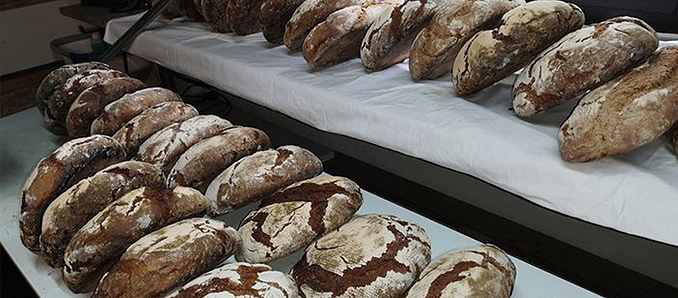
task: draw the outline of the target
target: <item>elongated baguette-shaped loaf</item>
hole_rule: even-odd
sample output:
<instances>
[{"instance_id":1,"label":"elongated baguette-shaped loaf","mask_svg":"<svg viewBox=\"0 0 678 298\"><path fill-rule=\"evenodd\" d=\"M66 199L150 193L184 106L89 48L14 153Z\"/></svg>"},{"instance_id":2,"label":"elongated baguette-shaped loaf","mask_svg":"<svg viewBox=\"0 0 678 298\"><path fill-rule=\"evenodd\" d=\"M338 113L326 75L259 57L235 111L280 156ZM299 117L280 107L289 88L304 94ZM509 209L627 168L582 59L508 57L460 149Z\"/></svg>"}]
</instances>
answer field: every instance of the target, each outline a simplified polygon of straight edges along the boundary
<instances>
[{"instance_id":1,"label":"elongated baguette-shaped loaf","mask_svg":"<svg viewBox=\"0 0 678 298\"><path fill-rule=\"evenodd\" d=\"M268 149L270 144L270 138L262 131L254 128L246 127L234 127L227 130L222 134L201 141L192 146L181 155L167 177L167 184L169 187L182 186L189 186L204 191L215 177L233 163L243 157L259 151Z\"/></svg>"},{"instance_id":2,"label":"elongated baguette-shaped loaf","mask_svg":"<svg viewBox=\"0 0 678 298\"><path fill-rule=\"evenodd\" d=\"M283 43L285 28L286 25L291 18L295 11L305 0L264 0L260 9L260 21L263 34L267 41L275 45L279 45Z\"/></svg>"},{"instance_id":3,"label":"elongated baguette-shaped loaf","mask_svg":"<svg viewBox=\"0 0 678 298\"><path fill-rule=\"evenodd\" d=\"M348 178L331 177L317 177L295 183L279 191L262 201L260 208L248 214L241 224L239 231L243 241L241 249L236 252L236 260L254 263L267 263L293 253L299 249L304 248L319 237L338 228L349 220L362 204L362 196L359 186Z\"/></svg>"},{"instance_id":4,"label":"elongated baguette-shaped loaf","mask_svg":"<svg viewBox=\"0 0 678 298\"><path fill-rule=\"evenodd\" d=\"M457 249L448 252L435 259L425 268L417 282L413 285L405 298L418 298L422 297L433 298L451 297L460 298L494 297L499 298L509 298L514 287L516 275L516 267L507 255L500 249L493 245L485 244L479 246Z\"/></svg>"},{"instance_id":5,"label":"elongated baguette-shaped loaf","mask_svg":"<svg viewBox=\"0 0 678 298\"><path fill-rule=\"evenodd\" d=\"M276 298L298 298L298 293L297 288L294 282L288 275L281 272L272 270L269 266L263 264L231 263L208 272L191 281L167 296L167 298L191 298L214 297L249 298L253 297Z\"/></svg>"},{"instance_id":6,"label":"elongated baguette-shaped loaf","mask_svg":"<svg viewBox=\"0 0 678 298\"><path fill-rule=\"evenodd\" d=\"M522 117L531 117L551 107L567 101L586 91L597 87L632 68L646 59L654 52L658 45L658 38L654 30L642 20L630 17L618 17L590 26L585 27L567 35L538 55L533 62L526 66L515 81L513 89L513 106L515 113Z\"/></svg>"},{"instance_id":7,"label":"elongated baguette-shaped loaf","mask_svg":"<svg viewBox=\"0 0 678 298\"><path fill-rule=\"evenodd\" d=\"M429 238L425 231L417 225L394 216L370 214L355 217L344 225L322 237L308 247L304 256L293 268L292 275L299 288L301 297L310 298L330 297L343 298L357 297L370 298L399 298L404 294L431 260L431 250Z\"/></svg>"},{"instance_id":8,"label":"elongated baguette-shaped loaf","mask_svg":"<svg viewBox=\"0 0 678 298\"><path fill-rule=\"evenodd\" d=\"M277 148L258 152L252 155L244 157L230 166L215 178L208 187L205 194L210 203L210 214L214 216L224 214L230 211L244 206L257 200L263 199L277 190L290 185L296 182L316 176L322 172L322 162L311 152L298 146L288 145Z\"/></svg>"},{"instance_id":9,"label":"elongated baguette-shaped loaf","mask_svg":"<svg viewBox=\"0 0 678 298\"><path fill-rule=\"evenodd\" d=\"M181 154L185 152L191 146L204 139L223 133L223 131L232 126L230 122L217 116L211 115L202 115L193 117L182 122L173 124L158 131L141 144L135 159L151 163L161 168L165 173L169 173L174 164Z\"/></svg>"},{"instance_id":10,"label":"elongated baguette-shaped loaf","mask_svg":"<svg viewBox=\"0 0 678 298\"><path fill-rule=\"evenodd\" d=\"M125 149L128 157L133 157L138 151L141 144L162 129L179 122L198 116L198 111L192 106L179 101L162 102L151 107L139 114L128 122L113 135L113 138L119 142Z\"/></svg>"},{"instance_id":11,"label":"elongated baguette-shaped loaf","mask_svg":"<svg viewBox=\"0 0 678 298\"><path fill-rule=\"evenodd\" d=\"M491 85L518 70L528 63L545 48L559 40L565 35L582 27L584 23L584 13L575 5L560 1L534 1L515 8L506 13L502 18L501 26L495 29L482 31L473 36L461 49L454 62L452 81L458 94L471 94Z\"/></svg>"},{"instance_id":12,"label":"elongated baguette-shaped loaf","mask_svg":"<svg viewBox=\"0 0 678 298\"><path fill-rule=\"evenodd\" d=\"M525 0L452 0L441 4L431 22L417 35L410 51L409 66L411 76L415 79L435 79L451 71L454 61L462 46L475 34L481 30L492 28L507 11L525 3Z\"/></svg>"},{"instance_id":13,"label":"elongated baguette-shaped loaf","mask_svg":"<svg viewBox=\"0 0 678 298\"><path fill-rule=\"evenodd\" d=\"M246 35L261 31L261 25L259 21L260 10L263 0L229 0L227 11L227 21L232 31L240 35Z\"/></svg>"},{"instance_id":14,"label":"elongated baguette-shaped loaf","mask_svg":"<svg viewBox=\"0 0 678 298\"><path fill-rule=\"evenodd\" d=\"M20 235L22 242L27 248L36 253L40 252L39 238L41 231L43 214L45 210L54 199L71 186L83 179L112 164L122 161L124 157L124 150L119 143L107 136L96 135L90 137L75 139L65 143L49 156L41 160L27 179L22 190L22 199L19 219Z\"/></svg>"},{"instance_id":15,"label":"elongated baguette-shaped loaf","mask_svg":"<svg viewBox=\"0 0 678 298\"><path fill-rule=\"evenodd\" d=\"M229 0L201 0L201 6L205 20L209 23L213 30L220 33L231 32L230 26L228 22L228 8Z\"/></svg>"},{"instance_id":16,"label":"elongated baguette-shaped loaf","mask_svg":"<svg viewBox=\"0 0 678 298\"><path fill-rule=\"evenodd\" d=\"M161 87L153 87L144 89L125 95L121 98L107 105L100 116L94 120L91 126L91 134L113 135L123 126L129 121L147 109L155 105L163 102L176 101L181 102L182 100L180 96L172 91Z\"/></svg>"},{"instance_id":17,"label":"elongated baguette-shaped loaf","mask_svg":"<svg viewBox=\"0 0 678 298\"><path fill-rule=\"evenodd\" d=\"M108 206L89 221L73 236L65 251L63 274L64 280L70 289L77 293L87 292L94 288L99 279L128 247L142 237L167 225L183 219L202 215L207 207L207 201L199 191L190 188L182 187L171 189L156 190L146 187L142 187L128 193Z\"/></svg>"},{"instance_id":18,"label":"elongated baguette-shaped loaf","mask_svg":"<svg viewBox=\"0 0 678 298\"><path fill-rule=\"evenodd\" d=\"M318 25L310 31L303 44L303 55L308 64L314 68L330 66L360 56L360 45L370 25L376 20L378 16L397 4L396 0L387 2L373 3L368 4L351 6L337 11L328 16L326 20Z\"/></svg>"},{"instance_id":19,"label":"elongated baguette-shaped loaf","mask_svg":"<svg viewBox=\"0 0 678 298\"><path fill-rule=\"evenodd\" d=\"M101 115L106 105L117 100L125 94L141 89L146 87L145 83L134 78L126 77L121 77L108 80L98 85L92 86L81 93L72 104L68 112L66 119L66 126L69 136L74 137L80 137L89 135L91 130L91 125L96 118Z\"/></svg>"},{"instance_id":20,"label":"elongated baguette-shaped loaf","mask_svg":"<svg viewBox=\"0 0 678 298\"><path fill-rule=\"evenodd\" d=\"M227 259L239 246L240 238L234 229L217 220L198 218L192 218L175 223L152 233L140 239L126 250L120 259L102 279L96 289L93 298L144 298L159 297L188 281L213 268Z\"/></svg>"},{"instance_id":21,"label":"elongated baguette-shaped loaf","mask_svg":"<svg viewBox=\"0 0 678 298\"><path fill-rule=\"evenodd\" d=\"M595 89L583 97L571 115L562 125L558 135L561 157L567 162L583 162L600 159L607 156L621 154L637 148L658 138L668 130L678 119L678 47L665 47L656 52L647 63L635 68L630 72Z\"/></svg>"}]
</instances>

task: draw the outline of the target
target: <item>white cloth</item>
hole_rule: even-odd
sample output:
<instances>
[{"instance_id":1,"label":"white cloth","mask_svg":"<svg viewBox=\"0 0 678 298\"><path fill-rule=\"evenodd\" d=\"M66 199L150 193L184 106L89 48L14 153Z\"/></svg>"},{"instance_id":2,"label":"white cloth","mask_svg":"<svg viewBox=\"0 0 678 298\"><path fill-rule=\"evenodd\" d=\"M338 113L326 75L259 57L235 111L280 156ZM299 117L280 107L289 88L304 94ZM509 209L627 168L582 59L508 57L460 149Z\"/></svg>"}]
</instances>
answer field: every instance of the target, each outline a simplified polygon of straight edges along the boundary
<instances>
[{"instance_id":1,"label":"white cloth","mask_svg":"<svg viewBox=\"0 0 678 298\"><path fill-rule=\"evenodd\" d=\"M666 139L662 138L628 154L584 164L567 164L560 159L556 136L559 125L566 119L576 101L557 107L528 121L522 120L511 111L511 77L462 100L452 90L449 76L435 81L414 82L409 75L407 63L401 63L380 72L366 73L359 58L318 71L311 71L299 53L290 54L284 46L271 47L259 32L245 37L211 32L200 23L156 21L149 30L139 35L128 51L132 53L294 118L321 130L356 138L474 176L542 206L582 220L678 246L678 158L671 152ZM139 16L133 16L110 21L107 26L105 42L115 42Z\"/></svg>"}]
</instances>

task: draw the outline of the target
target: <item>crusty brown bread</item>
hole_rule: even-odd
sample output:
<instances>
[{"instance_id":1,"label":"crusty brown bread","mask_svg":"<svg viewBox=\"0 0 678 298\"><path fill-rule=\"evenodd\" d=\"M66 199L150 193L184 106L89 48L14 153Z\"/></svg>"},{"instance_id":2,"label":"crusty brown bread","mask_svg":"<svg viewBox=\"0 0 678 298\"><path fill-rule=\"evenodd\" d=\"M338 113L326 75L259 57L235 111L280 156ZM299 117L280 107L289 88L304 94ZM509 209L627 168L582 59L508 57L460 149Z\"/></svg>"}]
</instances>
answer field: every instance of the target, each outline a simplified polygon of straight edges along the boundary
<instances>
[{"instance_id":1,"label":"crusty brown bread","mask_svg":"<svg viewBox=\"0 0 678 298\"><path fill-rule=\"evenodd\" d=\"M231 32L230 26L228 22L228 8L229 0L201 0L201 6L205 20L209 23L213 30L220 33Z\"/></svg>"},{"instance_id":2,"label":"crusty brown bread","mask_svg":"<svg viewBox=\"0 0 678 298\"><path fill-rule=\"evenodd\" d=\"M674 152L678 155L678 122L676 122L676 124L670 129L668 133L673 145Z\"/></svg>"},{"instance_id":3,"label":"crusty brown bread","mask_svg":"<svg viewBox=\"0 0 678 298\"><path fill-rule=\"evenodd\" d=\"M583 162L600 159L607 156L620 154L630 151L658 138L668 130L678 119L678 47L665 47L656 52L647 63L637 67L628 73L604 84L584 96L571 115L562 125L558 135L561 157L567 162Z\"/></svg>"},{"instance_id":4,"label":"crusty brown bread","mask_svg":"<svg viewBox=\"0 0 678 298\"><path fill-rule=\"evenodd\" d=\"M260 10L263 0L229 0L227 11L227 21L232 31L240 35L246 35L261 31L261 25L259 21Z\"/></svg>"},{"instance_id":5,"label":"crusty brown bread","mask_svg":"<svg viewBox=\"0 0 678 298\"><path fill-rule=\"evenodd\" d=\"M295 11L305 0L264 0L260 9L260 21L263 34L267 41L275 45L279 45L283 43L285 28L286 25L291 18Z\"/></svg>"}]
</instances>

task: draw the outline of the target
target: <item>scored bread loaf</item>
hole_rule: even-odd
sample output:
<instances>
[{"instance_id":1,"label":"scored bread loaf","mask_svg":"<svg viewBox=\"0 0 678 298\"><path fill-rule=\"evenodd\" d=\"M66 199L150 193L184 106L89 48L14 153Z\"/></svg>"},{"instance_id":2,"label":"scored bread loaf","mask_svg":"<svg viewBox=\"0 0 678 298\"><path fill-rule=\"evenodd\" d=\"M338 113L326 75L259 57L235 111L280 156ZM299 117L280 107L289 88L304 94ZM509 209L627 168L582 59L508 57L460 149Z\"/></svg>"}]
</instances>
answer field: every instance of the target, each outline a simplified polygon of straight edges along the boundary
<instances>
[{"instance_id":1,"label":"scored bread loaf","mask_svg":"<svg viewBox=\"0 0 678 298\"><path fill-rule=\"evenodd\" d=\"M319 24L310 31L303 44L303 56L309 65L313 68L330 66L360 56L360 45L368 29L381 13L398 4L395 0L391 1L350 6L337 11L328 16L326 20Z\"/></svg>"},{"instance_id":2,"label":"scored bread loaf","mask_svg":"<svg viewBox=\"0 0 678 298\"><path fill-rule=\"evenodd\" d=\"M260 9L260 23L262 32L267 41L275 45L279 45L283 43L285 28L286 24L292 17L295 11L305 0L264 0Z\"/></svg>"},{"instance_id":3,"label":"scored bread loaf","mask_svg":"<svg viewBox=\"0 0 678 298\"><path fill-rule=\"evenodd\" d=\"M210 25L213 30L220 33L231 32L230 26L228 22L228 8L229 0L201 0L201 8L205 19Z\"/></svg>"},{"instance_id":4,"label":"scored bread loaf","mask_svg":"<svg viewBox=\"0 0 678 298\"><path fill-rule=\"evenodd\" d=\"M355 217L347 223L322 237L309 246L301 260L293 268L291 274L299 288L301 297L312 298L328 297L343 298L357 297L368 298L399 298L404 294L431 260L431 248L427 233L417 225L394 216L370 214Z\"/></svg>"},{"instance_id":5,"label":"scored bread loaf","mask_svg":"<svg viewBox=\"0 0 678 298\"><path fill-rule=\"evenodd\" d=\"M66 119L66 126L69 137L80 137L89 135L91 130L91 125L96 118L100 116L105 106L126 94L146 87L146 84L141 81L134 78L126 77L120 77L111 79L99 84L86 89L78 96L69 109Z\"/></svg>"},{"instance_id":6,"label":"scored bread loaf","mask_svg":"<svg viewBox=\"0 0 678 298\"><path fill-rule=\"evenodd\" d=\"M167 184L169 187L182 186L189 186L204 191L212 180L220 173L233 163L243 157L258 151L268 149L270 144L270 138L262 131L254 128L246 127L233 127L226 130L221 134L201 141L192 146L181 155L170 172L167 178Z\"/></svg>"},{"instance_id":7,"label":"scored bread loaf","mask_svg":"<svg viewBox=\"0 0 678 298\"><path fill-rule=\"evenodd\" d=\"M457 249L445 253L434 260L423 270L420 277L404 298L418 298L422 297L433 298L451 297L466 298L486 297L509 298L513 290L517 273L515 266L506 253L494 245L484 244L479 246Z\"/></svg>"},{"instance_id":8,"label":"scored bread loaf","mask_svg":"<svg viewBox=\"0 0 678 298\"><path fill-rule=\"evenodd\" d=\"M664 47L655 53L648 62L635 68L628 73L606 83L592 91L583 97L568 119L562 124L558 137L561 155L564 160L570 162L583 162L595 160L608 156L624 153L637 148L658 138L668 130L678 119L678 47Z\"/></svg>"},{"instance_id":9,"label":"scored bread loaf","mask_svg":"<svg viewBox=\"0 0 678 298\"><path fill-rule=\"evenodd\" d=\"M97 298L144 298L159 297L203 273L215 267L227 259L239 245L240 239L236 231L219 220L197 218L193 218L178 222L163 228L141 238L127 249L120 259L101 280L92 297Z\"/></svg>"},{"instance_id":10,"label":"scored bread loaf","mask_svg":"<svg viewBox=\"0 0 678 298\"><path fill-rule=\"evenodd\" d=\"M594 88L621 74L645 60L654 52L658 45L658 38L654 30L642 20L630 17L618 17L577 30L567 35L538 55L518 76L513 87L513 107L516 114L522 117L530 117L573 98L587 90Z\"/></svg>"},{"instance_id":11,"label":"scored bread loaf","mask_svg":"<svg viewBox=\"0 0 678 298\"><path fill-rule=\"evenodd\" d=\"M86 292L93 289L99 279L128 247L142 237L167 225L189 217L201 216L207 208L207 202L203 195L197 190L185 187L179 187L172 189L152 189L148 187L143 187L132 191L110 204L90 220L73 236L64 253L64 259L63 278L69 288L76 293Z\"/></svg>"},{"instance_id":12,"label":"scored bread loaf","mask_svg":"<svg viewBox=\"0 0 678 298\"><path fill-rule=\"evenodd\" d=\"M124 125L129 121L147 109L159 103L171 101L182 101L181 97L172 91L161 87L153 87L144 89L125 95L121 98L107 105L104 109L101 115L96 118L91 125L91 134L100 134L112 136Z\"/></svg>"},{"instance_id":13,"label":"scored bread loaf","mask_svg":"<svg viewBox=\"0 0 678 298\"><path fill-rule=\"evenodd\" d=\"M496 29L482 31L473 36L461 49L454 62L452 79L456 92L463 95L474 93L508 76L521 68L547 47L557 41L565 35L582 27L584 23L584 13L576 5L560 1L534 1L515 8L506 13L502 18L501 25Z\"/></svg>"},{"instance_id":14,"label":"scored bread loaf","mask_svg":"<svg viewBox=\"0 0 678 298\"><path fill-rule=\"evenodd\" d=\"M209 214L214 216L223 214L263 198L282 188L302 180L316 176L321 173L323 169L322 162L311 152L298 146L288 145L275 149L265 150L243 158L234 163L215 178L208 187L205 194L210 204Z\"/></svg>"},{"instance_id":15,"label":"scored bread loaf","mask_svg":"<svg viewBox=\"0 0 678 298\"><path fill-rule=\"evenodd\" d=\"M90 137L75 139L65 143L50 155L40 161L27 179L21 193L21 207L19 219L20 235L23 245L32 251L38 253L40 252L39 238L41 231L43 214L45 210L53 200L68 188L83 179L112 164L122 161L124 157L124 150L119 143L107 136L96 135Z\"/></svg>"},{"instance_id":16,"label":"scored bread loaf","mask_svg":"<svg viewBox=\"0 0 678 298\"><path fill-rule=\"evenodd\" d=\"M277 192L263 200L259 209L249 213L242 222L238 230L243 242L241 247L236 253L236 260L254 263L267 263L291 254L300 249L305 247L319 237L337 228L347 222L360 207L363 200L359 186L348 178L326 176L313 178L295 183Z\"/></svg>"},{"instance_id":17,"label":"scored bread loaf","mask_svg":"<svg viewBox=\"0 0 678 298\"><path fill-rule=\"evenodd\" d=\"M450 72L454 61L461 48L473 35L482 30L494 27L504 14L509 10L525 3L525 0L451 0L440 5L430 23L420 31L412 45L409 58L409 70L413 79L435 79Z\"/></svg>"},{"instance_id":18,"label":"scored bread loaf","mask_svg":"<svg viewBox=\"0 0 678 298\"><path fill-rule=\"evenodd\" d=\"M186 120L194 117L198 115L198 111L192 106L179 101L161 102L149 108L133 118L117 131L113 136L125 149L129 158L133 157L138 151L141 144L157 132L166 127Z\"/></svg>"},{"instance_id":19,"label":"scored bread loaf","mask_svg":"<svg viewBox=\"0 0 678 298\"><path fill-rule=\"evenodd\" d=\"M272 270L272 268L264 264L230 263L208 272L198 277L184 285L165 298L191 298L214 297L249 298L253 297L276 298L298 298L298 291L294 282L288 275L281 272Z\"/></svg>"},{"instance_id":20,"label":"scored bread loaf","mask_svg":"<svg viewBox=\"0 0 678 298\"><path fill-rule=\"evenodd\" d=\"M362 41L360 55L362 61L366 69L370 71L378 71L405 60L409 55L410 48L420 30L429 23L435 12L436 3L425 0L407 0L403 4L393 7L386 12L381 14L373 24L371 25Z\"/></svg>"},{"instance_id":21,"label":"scored bread loaf","mask_svg":"<svg viewBox=\"0 0 678 298\"><path fill-rule=\"evenodd\" d=\"M112 165L81 181L71 187L52 202L45 211L42 222L42 232L40 236L41 255L49 265L56 268L63 266L63 257L66 247L74 234L94 216L102 210L109 204L128 192L143 186L154 188L164 188L164 174L156 167L150 164L136 161L127 161Z\"/></svg>"},{"instance_id":22,"label":"scored bread loaf","mask_svg":"<svg viewBox=\"0 0 678 298\"><path fill-rule=\"evenodd\" d=\"M259 21L260 8L263 0L229 0L227 11L227 21L232 31L240 35L246 35L261 31L261 25Z\"/></svg>"}]
</instances>

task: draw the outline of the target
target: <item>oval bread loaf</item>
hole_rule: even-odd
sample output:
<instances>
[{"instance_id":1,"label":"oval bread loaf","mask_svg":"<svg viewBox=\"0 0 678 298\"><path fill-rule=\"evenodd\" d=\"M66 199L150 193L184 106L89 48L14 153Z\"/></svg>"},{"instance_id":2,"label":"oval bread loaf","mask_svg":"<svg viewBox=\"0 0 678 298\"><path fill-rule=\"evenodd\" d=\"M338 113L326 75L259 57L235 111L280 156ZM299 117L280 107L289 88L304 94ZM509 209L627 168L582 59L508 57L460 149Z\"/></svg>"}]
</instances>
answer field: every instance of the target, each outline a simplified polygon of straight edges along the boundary
<instances>
[{"instance_id":1,"label":"oval bread loaf","mask_svg":"<svg viewBox=\"0 0 678 298\"><path fill-rule=\"evenodd\" d=\"M246 35L261 31L261 25L259 21L260 9L263 0L229 0L227 11L227 21L232 31L240 35Z\"/></svg>"},{"instance_id":2,"label":"oval bread loaf","mask_svg":"<svg viewBox=\"0 0 678 298\"><path fill-rule=\"evenodd\" d=\"M270 138L262 131L254 128L246 127L234 127L224 131L224 133L201 141L192 146L181 155L170 172L167 179L167 184L169 187L182 186L189 186L204 191L212 180L230 165L243 157L258 151L268 149L270 144Z\"/></svg>"},{"instance_id":3,"label":"oval bread loaf","mask_svg":"<svg viewBox=\"0 0 678 298\"><path fill-rule=\"evenodd\" d=\"M153 87L144 89L125 95L121 98L107 105L104 109L101 115L94 120L91 126L91 134L100 134L112 136L114 134L129 121L147 109L155 105L163 102L176 101L181 102L182 100L180 96L172 91L161 87Z\"/></svg>"},{"instance_id":4,"label":"oval bread loaf","mask_svg":"<svg viewBox=\"0 0 678 298\"><path fill-rule=\"evenodd\" d=\"M617 78L595 89L583 97L571 115L562 125L558 137L562 159L569 162L585 162L623 153L633 150L660 137L678 120L678 47L665 47L656 52L648 62Z\"/></svg>"},{"instance_id":5,"label":"oval bread loaf","mask_svg":"<svg viewBox=\"0 0 678 298\"><path fill-rule=\"evenodd\" d=\"M37 254L40 250L39 239L41 231L43 214L45 210L54 199L71 186L83 179L112 164L118 163L124 159L124 150L119 143L107 136L96 135L90 137L75 139L65 143L50 155L41 160L27 179L22 190L22 195L21 209L19 219L20 235L23 245Z\"/></svg>"},{"instance_id":6,"label":"oval bread loaf","mask_svg":"<svg viewBox=\"0 0 678 298\"><path fill-rule=\"evenodd\" d=\"M585 27L567 35L538 55L533 62L526 66L516 79L513 89L513 106L515 113L522 117L530 117L573 98L587 90L592 89L623 73L646 59L654 52L658 45L658 39L654 30L642 20L630 17L617 17L594 25Z\"/></svg>"},{"instance_id":7,"label":"oval bread loaf","mask_svg":"<svg viewBox=\"0 0 678 298\"><path fill-rule=\"evenodd\" d=\"M240 240L236 231L219 220L197 218L184 220L168 226L143 237L127 249L120 259L101 280L92 297L97 298L143 298L158 297L170 291L197 276L217 266L231 256L233 252L239 245Z\"/></svg>"},{"instance_id":8,"label":"oval bread loaf","mask_svg":"<svg viewBox=\"0 0 678 298\"><path fill-rule=\"evenodd\" d=\"M173 124L158 131L141 144L135 159L151 163L162 169L164 173L169 173L174 164L181 154L194 144L204 139L223 133L223 131L232 126L230 122L217 116L211 115L202 115L193 117L182 122Z\"/></svg>"},{"instance_id":9,"label":"oval bread loaf","mask_svg":"<svg viewBox=\"0 0 678 298\"><path fill-rule=\"evenodd\" d=\"M299 181L319 175L323 171L322 163L313 153L297 146L288 145L273 149L258 152L252 155L242 158L230 166L215 178L208 187L205 194L210 203L209 213L214 216L223 214L261 199L271 194L277 190Z\"/></svg>"},{"instance_id":10,"label":"oval bread loaf","mask_svg":"<svg viewBox=\"0 0 678 298\"><path fill-rule=\"evenodd\" d=\"M129 121L113 135L113 138L119 142L125 149L128 157L132 157L137 153L139 148L143 142L162 129L179 122L198 116L198 111L192 106L179 101L171 101L157 104L144 111Z\"/></svg>"},{"instance_id":11,"label":"oval bread loaf","mask_svg":"<svg viewBox=\"0 0 678 298\"><path fill-rule=\"evenodd\" d=\"M494 245L485 244L473 247L452 250L440 256L434 260L424 269L419 279L412 287L405 298L418 298L422 297L433 298L451 297L466 298L486 297L509 298L514 287L516 275L516 267L505 253Z\"/></svg>"},{"instance_id":12,"label":"oval bread loaf","mask_svg":"<svg viewBox=\"0 0 678 298\"><path fill-rule=\"evenodd\" d=\"M359 186L348 178L331 177L318 177L298 182L279 191L264 200L258 210L253 211L246 216L238 230L244 243L236 253L236 260L254 263L267 263L288 255L308 245L319 237L338 228L349 220L362 204L362 196Z\"/></svg>"},{"instance_id":13,"label":"oval bread loaf","mask_svg":"<svg viewBox=\"0 0 678 298\"><path fill-rule=\"evenodd\" d=\"M462 95L474 93L508 76L521 68L547 47L557 41L565 35L582 27L584 23L584 13L576 5L560 1L535 1L513 8L502 17L502 24L497 28L479 32L464 44L454 62L452 81L457 93Z\"/></svg>"},{"instance_id":14,"label":"oval bread loaf","mask_svg":"<svg viewBox=\"0 0 678 298\"><path fill-rule=\"evenodd\" d=\"M355 297L374 298L400 298L414 282L431 259L430 241L425 231L417 225L393 216L370 214L356 217L338 229L325 235L308 247L304 256L294 267L291 274L299 288L301 297L310 298L330 297L343 298Z\"/></svg>"},{"instance_id":15,"label":"oval bread loaf","mask_svg":"<svg viewBox=\"0 0 678 298\"><path fill-rule=\"evenodd\" d=\"M142 187L128 193L105 208L84 225L73 237L65 250L64 259L63 278L69 288L76 293L86 292L93 289L99 279L131 244L146 235L167 225L183 219L202 215L207 207L207 202L203 195L197 190L185 187L157 190L146 187Z\"/></svg>"},{"instance_id":16,"label":"oval bread loaf","mask_svg":"<svg viewBox=\"0 0 678 298\"><path fill-rule=\"evenodd\" d=\"M205 20L209 23L213 31L220 32L220 33L231 32L230 26L228 22L228 8L229 0L201 0L201 6Z\"/></svg>"},{"instance_id":17,"label":"oval bread loaf","mask_svg":"<svg viewBox=\"0 0 678 298\"><path fill-rule=\"evenodd\" d=\"M305 0L264 0L260 9L260 23L263 34L267 41L275 45L279 45L283 43L285 28L286 24L292 17L295 11Z\"/></svg>"},{"instance_id":18,"label":"oval bread loaf","mask_svg":"<svg viewBox=\"0 0 678 298\"><path fill-rule=\"evenodd\" d=\"M376 21L371 25L362 41L360 56L365 68L370 71L379 71L397 63L401 62L407 58L414 39L422 28L429 23L435 12L436 3L425 0L409 0L401 4L380 15Z\"/></svg>"},{"instance_id":19,"label":"oval bread loaf","mask_svg":"<svg viewBox=\"0 0 678 298\"><path fill-rule=\"evenodd\" d=\"M248 298L253 297L276 298L298 298L298 293L297 288L293 280L287 275L281 272L272 270L269 266L263 264L231 263L208 272L189 282L165 298L191 298L214 297Z\"/></svg>"},{"instance_id":20,"label":"oval bread loaf","mask_svg":"<svg viewBox=\"0 0 678 298\"><path fill-rule=\"evenodd\" d=\"M303 44L303 56L309 65L314 68L330 66L360 56L360 45L370 25L376 20L378 16L394 6L397 2L386 1L388 2L373 3L361 5L357 5L344 8L333 13L324 21L310 31Z\"/></svg>"},{"instance_id":21,"label":"oval bread loaf","mask_svg":"<svg viewBox=\"0 0 678 298\"><path fill-rule=\"evenodd\" d=\"M74 137L80 137L89 135L91 130L91 124L102 112L105 106L126 94L146 87L145 83L134 78L126 77L121 77L108 80L102 83L84 90L76 99L71 106L66 117L66 126L69 136Z\"/></svg>"},{"instance_id":22,"label":"oval bread loaf","mask_svg":"<svg viewBox=\"0 0 678 298\"><path fill-rule=\"evenodd\" d=\"M525 3L525 0L452 0L440 5L430 23L420 31L415 40L410 51L409 66L411 76L415 79L435 79L450 72L454 61L461 48L473 35L482 30L494 27L504 14L509 10Z\"/></svg>"},{"instance_id":23,"label":"oval bread loaf","mask_svg":"<svg viewBox=\"0 0 678 298\"><path fill-rule=\"evenodd\" d=\"M143 186L154 188L164 188L164 175L158 168L150 164L136 161L126 161L110 166L90 177L79 182L63 193L48 206L43 217L40 241L43 259L52 267L62 267L64 252L72 236L94 216L102 210L109 204L128 192Z\"/></svg>"}]
</instances>

